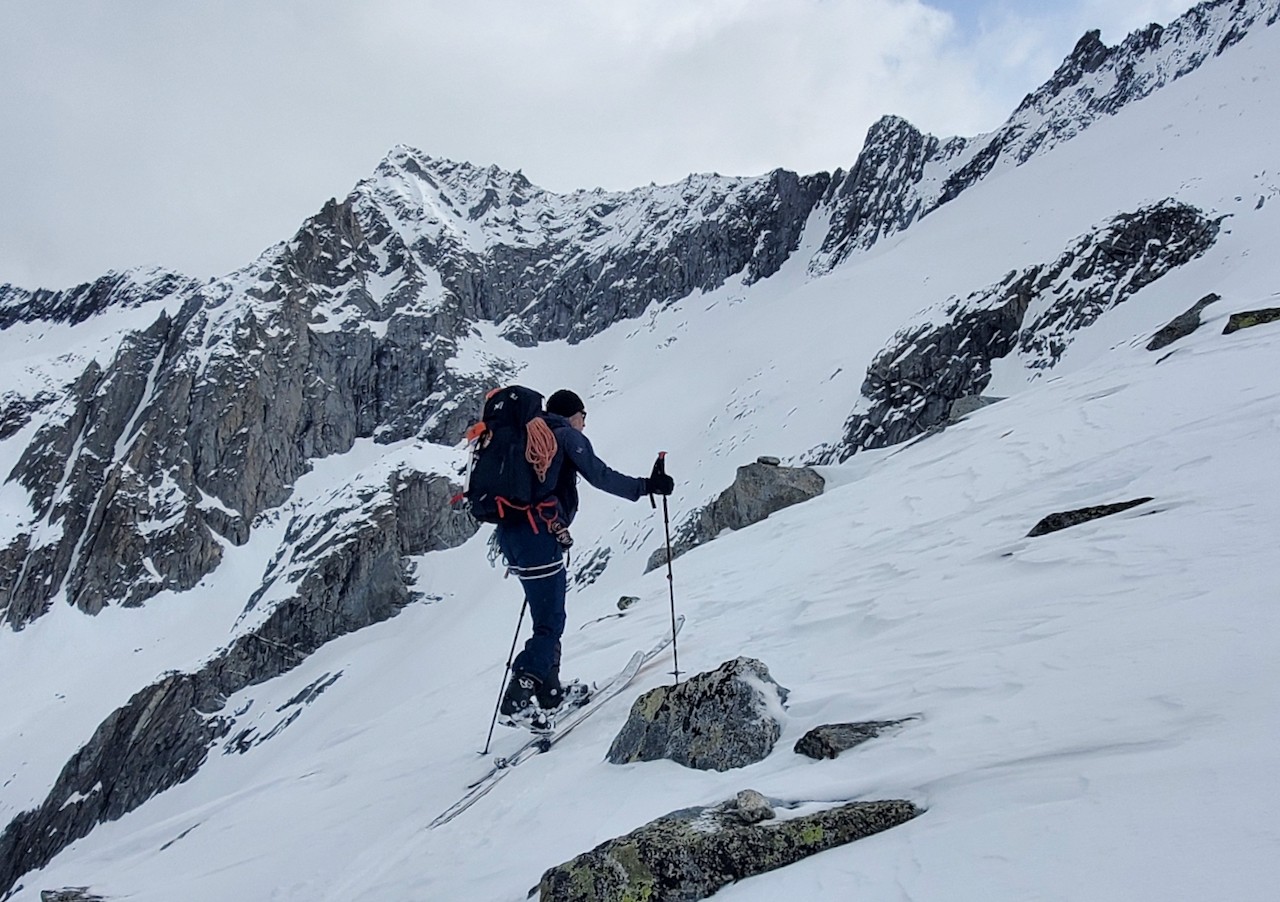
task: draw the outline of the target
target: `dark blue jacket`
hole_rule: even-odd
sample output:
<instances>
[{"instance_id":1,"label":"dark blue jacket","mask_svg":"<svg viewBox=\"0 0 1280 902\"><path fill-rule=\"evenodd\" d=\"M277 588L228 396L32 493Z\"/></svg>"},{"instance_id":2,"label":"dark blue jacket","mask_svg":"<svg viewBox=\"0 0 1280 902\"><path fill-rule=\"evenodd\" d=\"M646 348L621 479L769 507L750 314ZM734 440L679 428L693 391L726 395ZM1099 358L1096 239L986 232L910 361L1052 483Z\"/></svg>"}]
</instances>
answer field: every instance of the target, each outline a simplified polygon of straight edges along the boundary
<instances>
[{"instance_id":1,"label":"dark blue jacket","mask_svg":"<svg viewBox=\"0 0 1280 902\"><path fill-rule=\"evenodd\" d=\"M558 500L565 525L571 523L578 509L577 474L581 474L593 486L608 493L633 501L639 500L646 493L647 479L628 476L612 469L596 456L590 442L584 434L573 427L566 418L548 413L543 414L557 441L557 452L548 471L548 478L555 487L552 493Z\"/></svg>"}]
</instances>

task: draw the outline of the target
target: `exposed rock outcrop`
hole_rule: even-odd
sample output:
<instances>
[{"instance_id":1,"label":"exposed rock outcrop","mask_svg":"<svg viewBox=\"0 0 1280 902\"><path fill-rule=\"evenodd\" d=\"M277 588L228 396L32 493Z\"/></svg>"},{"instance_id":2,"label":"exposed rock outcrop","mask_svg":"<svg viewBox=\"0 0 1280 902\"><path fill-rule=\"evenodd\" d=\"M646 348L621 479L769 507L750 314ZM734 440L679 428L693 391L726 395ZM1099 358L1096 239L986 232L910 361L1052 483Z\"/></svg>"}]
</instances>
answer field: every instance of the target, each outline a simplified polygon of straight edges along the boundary
<instances>
[{"instance_id":1,"label":"exposed rock outcrop","mask_svg":"<svg viewBox=\"0 0 1280 902\"><path fill-rule=\"evenodd\" d=\"M765 665L756 659L740 657L674 686L660 686L641 696L633 705L628 719L605 756L613 764L668 759L695 769L724 771L762 761L772 750L782 730L783 709L788 691L776 683Z\"/></svg>"},{"instance_id":2,"label":"exposed rock outcrop","mask_svg":"<svg viewBox=\"0 0 1280 902\"><path fill-rule=\"evenodd\" d=\"M910 721L912 718L890 721L874 721L823 725L815 728L807 733L794 746L794 752L816 759L835 759L840 753L877 737Z\"/></svg>"},{"instance_id":3,"label":"exposed rock outcrop","mask_svg":"<svg viewBox=\"0 0 1280 902\"><path fill-rule=\"evenodd\" d=\"M362 281L341 268L358 259L363 235L349 208L332 203L256 270L210 284L185 297L176 316L163 311L148 329L127 334L104 366L92 361L39 430L10 475L31 493L32 520L0 556L0 608L8 625L19 628L41 614L60 596L90 614L110 604L138 605L163 590L191 588L220 562L223 542L244 543L255 516L283 502L314 460L346 451L362 436L391 442L416 435L451 444L464 429L489 377L506 374L498 364L489 374L457 375L446 366L470 324L449 304L421 315L392 315L379 329L366 322L354 328L333 327L343 311L376 316ZM5 412L19 428L30 418L30 405Z\"/></svg>"},{"instance_id":4,"label":"exposed rock outcrop","mask_svg":"<svg viewBox=\"0 0 1280 902\"><path fill-rule=\"evenodd\" d=\"M809 265L814 272L825 272L857 250L870 248L882 238L903 230L927 213L932 199L922 194L920 186L928 167L944 166L964 151L967 141L956 137L945 142L924 134L907 121L895 116L885 116L870 127L857 162L849 172L836 171L823 198L823 207L829 211L830 226L819 251Z\"/></svg>"},{"instance_id":5,"label":"exposed rock outcrop","mask_svg":"<svg viewBox=\"0 0 1280 902\"><path fill-rule=\"evenodd\" d=\"M861 389L861 397L845 425L844 439L809 455L812 463L841 462L858 451L896 444L946 426L956 400L980 395L990 382L992 361L1016 352L1026 367L1034 371L1052 369L1080 330L1154 281L1206 252L1218 238L1221 222L1186 204L1166 201L1114 219L1076 240L1054 262L1007 275L998 283L963 298L950 298L937 310L924 311L918 322L901 329L872 361Z\"/></svg>"},{"instance_id":6,"label":"exposed rock outcrop","mask_svg":"<svg viewBox=\"0 0 1280 902\"><path fill-rule=\"evenodd\" d=\"M1027 535L1027 537L1037 537L1084 523L1092 520L1122 512L1153 500L1150 496L1122 502L1093 506L1048 515L1038 522Z\"/></svg>"},{"instance_id":7,"label":"exposed rock outcrop","mask_svg":"<svg viewBox=\"0 0 1280 902\"><path fill-rule=\"evenodd\" d=\"M736 798L716 806L685 809L664 816L628 834L608 841L544 874L538 888L540 902L696 902L737 881L794 863L812 855L900 825L924 813L918 806L904 800L851 802L840 806L775 822L774 807L801 807L798 803L771 802L749 789Z\"/></svg>"},{"instance_id":8,"label":"exposed rock outcrop","mask_svg":"<svg viewBox=\"0 0 1280 902\"><path fill-rule=\"evenodd\" d=\"M762 460L738 468L733 484L708 505L694 512L679 525L672 540L672 559L719 536L724 530L738 530L767 518L772 513L822 494L825 480L811 468L795 468L778 466L776 457ZM646 572L667 564L667 550L664 546L650 556L646 566Z\"/></svg>"},{"instance_id":9,"label":"exposed rock outcrop","mask_svg":"<svg viewBox=\"0 0 1280 902\"><path fill-rule=\"evenodd\" d=\"M40 894L41 902L109 902L106 898L91 891L89 887L67 887L55 890L43 890Z\"/></svg>"},{"instance_id":10,"label":"exposed rock outcrop","mask_svg":"<svg viewBox=\"0 0 1280 902\"><path fill-rule=\"evenodd\" d=\"M159 793L193 777L204 763L211 747L235 728L237 716L223 712L228 696L289 671L326 642L395 615L412 600L406 582L404 557L461 544L477 530L474 521L452 515L448 501L456 487L443 477L398 470L381 486L354 486L345 506L336 499L328 500L322 513L301 515L289 526L286 550L273 564L262 588L250 602L250 612L261 621L195 673L174 673L135 694L128 703L109 716L63 769L44 804L19 815L0 834L0 895L25 872L43 866L67 845L88 834L99 822L117 819Z\"/></svg>"},{"instance_id":11,"label":"exposed rock outcrop","mask_svg":"<svg viewBox=\"0 0 1280 902\"><path fill-rule=\"evenodd\" d=\"M1146 347L1150 351L1159 350L1193 333L1201 324L1201 312L1211 304L1220 300L1220 296L1215 293L1211 293L1200 299L1197 303L1156 332Z\"/></svg>"},{"instance_id":12,"label":"exposed rock outcrop","mask_svg":"<svg viewBox=\"0 0 1280 902\"><path fill-rule=\"evenodd\" d=\"M1280 320L1280 308L1268 308L1232 314L1222 334L1229 334L1244 329Z\"/></svg>"}]
</instances>

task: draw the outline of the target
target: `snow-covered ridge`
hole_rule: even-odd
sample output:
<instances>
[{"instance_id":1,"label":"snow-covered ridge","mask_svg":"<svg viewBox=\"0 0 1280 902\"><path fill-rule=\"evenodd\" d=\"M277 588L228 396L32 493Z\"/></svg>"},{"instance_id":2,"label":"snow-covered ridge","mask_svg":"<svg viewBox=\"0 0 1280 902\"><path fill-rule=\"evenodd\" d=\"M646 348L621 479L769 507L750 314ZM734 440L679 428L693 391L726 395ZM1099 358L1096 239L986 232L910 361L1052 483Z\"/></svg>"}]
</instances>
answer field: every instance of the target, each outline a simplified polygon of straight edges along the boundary
<instances>
[{"instance_id":1,"label":"snow-covered ridge","mask_svg":"<svg viewBox=\"0 0 1280 902\"><path fill-rule=\"evenodd\" d=\"M1022 164L1037 152L1046 151L1080 133L1101 117L1108 116L1199 68L1205 62L1223 54L1254 29L1274 26L1280 17L1279 0L1205 0L1166 26L1152 24L1131 34L1115 48L1104 45L1097 30L1087 33L1047 83L1024 99L1008 122L993 134L980 139L986 146L984 155L952 174L936 203L944 203L954 197L978 176L1001 166Z\"/></svg>"},{"instance_id":2,"label":"snow-covered ridge","mask_svg":"<svg viewBox=\"0 0 1280 902\"><path fill-rule=\"evenodd\" d=\"M43 321L74 326L110 309L132 309L164 296L188 294L198 288L201 283L175 272L155 267L137 267L120 272L109 272L95 281L59 291L45 289L27 290L8 284L0 285L0 330L6 330L17 324Z\"/></svg>"},{"instance_id":3,"label":"snow-covered ridge","mask_svg":"<svg viewBox=\"0 0 1280 902\"><path fill-rule=\"evenodd\" d=\"M923 134L899 117L886 117L872 127L858 161L849 173L837 172L823 202L831 226L810 266L814 273L825 273L858 250L865 250L884 237L903 230L988 177L1023 164L1084 132L1100 119L1114 115L1223 54L1253 31L1274 26L1280 17L1280 0L1206 0L1166 26L1153 24L1131 34L1117 47L1103 45L1098 30L1085 34L1048 82L1027 96L1002 127L985 135L944 140Z\"/></svg>"},{"instance_id":4,"label":"snow-covered ridge","mask_svg":"<svg viewBox=\"0 0 1280 902\"><path fill-rule=\"evenodd\" d=\"M726 212L769 187L770 175L747 178L695 173L675 184L622 191L580 190L561 195L533 185L520 173L430 157L403 144L393 149L377 168L374 177L360 183L354 191L359 202L371 205L391 222L408 230L412 240L451 238L473 253L482 253L496 247L541 247L557 243L599 253L611 246L631 244L642 238L650 248L668 244L672 233L695 221L715 220L721 211Z\"/></svg>"}]
</instances>

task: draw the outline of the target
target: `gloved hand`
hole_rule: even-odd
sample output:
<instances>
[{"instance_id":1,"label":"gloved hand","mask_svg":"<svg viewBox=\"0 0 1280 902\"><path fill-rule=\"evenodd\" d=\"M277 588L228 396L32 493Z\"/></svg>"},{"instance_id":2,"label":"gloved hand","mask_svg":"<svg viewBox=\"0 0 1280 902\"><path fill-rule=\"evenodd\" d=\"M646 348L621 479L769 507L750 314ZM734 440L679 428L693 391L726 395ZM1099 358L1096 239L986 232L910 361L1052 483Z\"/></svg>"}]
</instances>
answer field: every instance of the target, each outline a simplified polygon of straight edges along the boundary
<instances>
[{"instance_id":1,"label":"gloved hand","mask_svg":"<svg viewBox=\"0 0 1280 902\"><path fill-rule=\"evenodd\" d=\"M650 495L661 495L666 496L672 494L674 487L674 479L664 472L656 472L646 479L646 485L645 494Z\"/></svg>"}]
</instances>

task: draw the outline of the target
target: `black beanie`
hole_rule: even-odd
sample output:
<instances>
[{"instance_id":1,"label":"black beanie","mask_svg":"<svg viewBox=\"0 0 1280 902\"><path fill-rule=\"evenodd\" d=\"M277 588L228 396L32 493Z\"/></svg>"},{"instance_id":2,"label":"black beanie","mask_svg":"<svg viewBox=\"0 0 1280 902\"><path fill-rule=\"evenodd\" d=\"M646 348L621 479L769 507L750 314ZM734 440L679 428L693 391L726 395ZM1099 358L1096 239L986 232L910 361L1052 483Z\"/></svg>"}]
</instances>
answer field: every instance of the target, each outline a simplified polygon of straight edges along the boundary
<instances>
[{"instance_id":1,"label":"black beanie","mask_svg":"<svg viewBox=\"0 0 1280 902\"><path fill-rule=\"evenodd\" d=\"M547 412L568 418L580 412L585 411L585 407L580 397L575 393L566 389L561 389L552 394L548 399L546 405Z\"/></svg>"}]
</instances>

